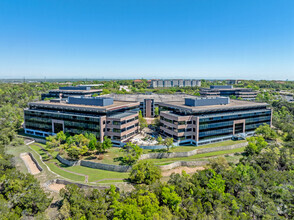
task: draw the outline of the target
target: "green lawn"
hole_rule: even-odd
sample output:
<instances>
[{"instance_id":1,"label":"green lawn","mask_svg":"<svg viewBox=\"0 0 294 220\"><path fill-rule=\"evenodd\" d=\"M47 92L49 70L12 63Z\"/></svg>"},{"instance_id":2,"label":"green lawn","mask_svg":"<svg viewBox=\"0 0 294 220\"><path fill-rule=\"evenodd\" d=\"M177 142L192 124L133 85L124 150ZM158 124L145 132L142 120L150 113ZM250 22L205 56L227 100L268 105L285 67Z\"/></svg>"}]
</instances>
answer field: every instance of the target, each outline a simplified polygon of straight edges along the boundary
<instances>
[{"instance_id":1,"label":"green lawn","mask_svg":"<svg viewBox=\"0 0 294 220\"><path fill-rule=\"evenodd\" d=\"M45 162L46 160L46 165L55 173L67 179L80 182L84 182L86 177L81 175L88 175L88 182L94 182L103 179L100 183L122 182L124 178L128 178L129 173L125 173L109 171L97 169L90 168L81 166L75 166L69 167L59 162L55 157L59 152L53 151L49 153L55 158L49 160L48 155L38 146L35 143L29 146L40 155ZM242 152L245 148L232 149L234 150L221 151L195 155L190 157L178 158L151 159L149 160L158 165L164 165L169 164L173 162L178 161L202 160L206 160L204 158L222 155L234 153L238 152ZM170 152L183 152L190 151L196 149L226 146L239 143L246 142L244 141L225 141L223 142L216 143L200 146L199 147L193 146L181 146L172 148ZM102 160L94 159L93 161L102 163L111 164L118 164L121 162L115 159L123 156L124 154L120 150L121 148L114 147L110 149L104 154L104 158ZM153 150L143 150L143 153L151 153ZM45 148L45 144L38 144ZM109 179L122 179L120 180L107 180ZM68 172L67 171L75 172L76 174ZM87 157L82 158L87 160ZM63 169L59 168L62 167Z\"/></svg>"},{"instance_id":2,"label":"green lawn","mask_svg":"<svg viewBox=\"0 0 294 220\"><path fill-rule=\"evenodd\" d=\"M166 165L176 161L192 161L198 159L217 156L228 154L236 153L240 152L239 153L244 151L245 147L241 147L243 148L239 148L230 150L222 151L212 152L201 154L197 154L190 157L171 158L153 159L148 159L148 160L153 162L158 165Z\"/></svg>"},{"instance_id":3,"label":"green lawn","mask_svg":"<svg viewBox=\"0 0 294 220\"><path fill-rule=\"evenodd\" d=\"M90 168L81 166L71 166L73 167L68 167L64 169L74 172L79 173L81 173L87 175L88 175L89 179L88 180L89 182L93 182L102 179L121 178L121 179L128 178L129 174L129 173L116 172L103 170ZM109 182L115 182L118 180L113 180Z\"/></svg>"},{"instance_id":4,"label":"green lawn","mask_svg":"<svg viewBox=\"0 0 294 220\"><path fill-rule=\"evenodd\" d=\"M246 142L246 140L242 140L238 141L229 140L227 141L219 142L205 145L201 146L178 146L170 149L170 152L184 152L191 151L197 149L208 148L226 146L242 143ZM121 162L117 159L120 157L124 157L124 153L120 151L122 149L117 147L113 147L109 149L108 148L107 153L105 153L102 160L94 159L91 158L86 156L81 159L85 159L84 160L90 159L95 162L109 164L114 164L119 165L120 163ZM143 154L156 152L156 149L155 151L144 149L143 150ZM95 155L96 158L99 155Z\"/></svg>"},{"instance_id":5,"label":"green lawn","mask_svg":"<svg viewBox=\"0 0 294 220\"><path fill-rule=\"evenodd\" d=\"M43 161L49 160L51 158L46 154L47 153L43 151L39 146L33 144L29 146L34 150L41 156Z\"/></svg>"},{"instance_id":6,"label":"green lawn","mask_svg":"<svg viewBox=\"0 0 294 220\"><path fill-rule=\"evenodd\" d=\"M241 143L245 143L246 141L247 140L232 141L234 140L229 140L227 141L219 142L205 145L199 146L181 146L175 147L170 150L170 152L184 152L191 151L197 149L210 148L215 147L219 147L232 145Z\"/></svg>"},{"instance_id":7,"label":"green lawn","mask_svg":"<svg viewBox=\"0 0 294 220\"><path fill-rule=\"evenodd\" d=\"M50 168L50 170L59 175L63 177L71 180L83 182L85 181L85 177L83 176L78 175L71 173L65 171L61 169L53 163L48 163L47 161L46 165Z\"/></svg>"}]
</instances>

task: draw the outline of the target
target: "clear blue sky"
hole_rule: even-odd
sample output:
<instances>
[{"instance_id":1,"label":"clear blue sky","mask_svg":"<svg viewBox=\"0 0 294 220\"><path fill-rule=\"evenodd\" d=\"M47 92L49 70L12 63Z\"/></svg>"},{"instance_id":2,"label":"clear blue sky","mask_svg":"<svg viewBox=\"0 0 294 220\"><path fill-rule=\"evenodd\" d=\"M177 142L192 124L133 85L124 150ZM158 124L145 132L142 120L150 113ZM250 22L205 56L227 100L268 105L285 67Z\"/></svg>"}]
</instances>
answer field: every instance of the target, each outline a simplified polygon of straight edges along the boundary
<instances>
[{"instance_id":1,"label":"clear blue sky","mask_svg":"<svg viewBox=\"0 0 294 220\"><path fill-rule=\"evenodd\" d=\"M294 0L288 0L148 0L103 0L0 0L0 78L72 78L209 78L273 79L294 80Z\"/></svg>"}]
</instances>

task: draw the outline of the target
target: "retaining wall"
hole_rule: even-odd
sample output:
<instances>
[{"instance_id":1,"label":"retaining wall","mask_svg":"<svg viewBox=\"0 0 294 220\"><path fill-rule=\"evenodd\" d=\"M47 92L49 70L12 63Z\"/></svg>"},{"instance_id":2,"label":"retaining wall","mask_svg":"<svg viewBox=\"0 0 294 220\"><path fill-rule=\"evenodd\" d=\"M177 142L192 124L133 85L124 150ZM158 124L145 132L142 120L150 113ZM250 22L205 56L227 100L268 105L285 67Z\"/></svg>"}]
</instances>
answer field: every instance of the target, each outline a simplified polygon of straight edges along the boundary
<instances>
[{"instance_id":1,"label":"retaining wall","mask_svg":"<svg viewBox=\"0 0 294 220\"><path fill-rule=\"evenodd\" d=\"M88 161L81 160L80 165L83 166L92 168L96 169L100 169L104 170L120 172L126 172L130 171L131 167L132 166L115 165L99 163Z\"/></svg>"},{"instance_id":2,"label":"retaining wall","mask_svg":"<svg viewBox=\"0 0 294 220\"><path fill-rule=\"evenodd\" d=\"M56 158L62 163L69 166L76 166L78 165L87 167L96 169L100 169L105 170L119 172L126 172L130 171L131 167L131 166L116 165L99 163L95 162L82 160L76 161L70 161L64 158L59 155L58 154Z\"/></svg>"},{"instance_id":3,"label":"retaining wall","mask_svg":"<svg viewBox=\"0 0 294 220\"><path fill-rule=\"evenodd\" d=\"M20 156L21 157L25 155L29 155L31 159L35 164L39 171L42 172L43 170L43 168L39 165L37 161L30 152L27 153L26 151L25 153L21 153ZM23 160L29 172L32 173L28 164L28 162L27 162L24 160Z\"/></svg>"},{"instance_id":4,"label":"retaining wall","mask_svg":"<svg viewBox=\"0 0 294 220\"><path fill-rule=\"evenodd\" d=\"M43 168L39 165L37 161L31 153L29 151L28 155L31 157L32 161L36 164L36 167L41 171L39 172L43 171Z\"/></svg>"},{"instance_id":5,"label":"retaining wall","mask_svg":"<svg viewBox=\"0 0 294 220\"><path fill-rule=\"evenodd\" d=\"M68 166L73 166L80 165L80 161L70 161L62 157L58 154L56 157L57 160L58 158L58 161Z\"/></svg>"},{"instance_id":6,"label":"retaining wall","mask_svg":"<svg viewBox=\"0 0 294 220\"><path fill-rule=\"evenodd\" d=\"M140 156L139 160L148 159L155 159L168 158L187 157L193 156L193 155L206 153L220 151L229 150L243 147L247 145L247 142L243 143L241 143L233 145L226 146L216 147L207 148L197 149L187 152L181 152L163 153L152 153L144 154ZM197 148L196 146L195 148Z\"/></svg>"}]
</instances>

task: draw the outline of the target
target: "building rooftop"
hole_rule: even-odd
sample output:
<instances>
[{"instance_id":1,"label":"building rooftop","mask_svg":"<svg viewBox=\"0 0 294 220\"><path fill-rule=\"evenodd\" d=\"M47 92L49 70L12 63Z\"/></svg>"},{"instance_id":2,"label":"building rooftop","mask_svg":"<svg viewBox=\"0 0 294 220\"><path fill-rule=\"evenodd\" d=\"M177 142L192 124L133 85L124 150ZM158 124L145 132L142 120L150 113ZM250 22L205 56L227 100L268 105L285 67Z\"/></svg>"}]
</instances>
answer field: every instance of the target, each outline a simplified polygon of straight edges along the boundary
<instances>
[{"instance_id":1,"label":"building rooftop","mask_svg":"<svg viewBox=\"0 0 294 220\"><path fill-rule=\"evenodd\" d=\"M196 96L194 96L182 93L170 94L165 94L149 93L143 94L145 93L138 93L136 94L114 94L104 95L100 97L110 97L114 99L115 100L125 101L138 102L143 102L145 98L146 99L154 99L155 102L162 102L181 101L185 99L183 98L192 98Z\"/></svg>"},{"instance_id":2,"label":"building rooftop","mask_svg":"<svg viewBox=\"0 0 294 220\"><path fill-rule=\"evenodd\" d=\"M140 103L136 102L117 101L113 101L113 104L105 106L86 105L76 104L70 104L66 102L53 102L53 103L49 101L40 101L38 102L33 102L28 104L31 106L52 108L55 109L74 110L79 110L93 112L107 112L121 109L139 106Z\"/></svg>"},{"instance_id":3,"label":"building rooftop","mask_svg":"<svg viewBox=\"0 0 294 220\"><path fill-rule=\"evenodd\" d=\"M130 116L131 116L137 113L138 112L132 111L126 111L128 112L124 112L111 115L109 118L114 118L118 119L123 118Z\"/></svg>"},{"instance_id":4,"label":"building rooftop","mask_svg":"<svg viewBox=\"0 0 294 220\"><path fill-rule=\"evenodd\" d=\"M263 107L269 105L266 103L260 103L245 101L237 100L233 100L231 99L229 104L223 105L218 105L198 106L189 106L185 105L185 101L184 100L179 102L180 101L172 102L165 102L159 103L160 106L178 109L181 111L191 112L192 113L211 112L222 110L229 110L244 109L254 107Z\"/></svg>"},{"instance_id":5,"label":"building rooftop","mask_svg":"<svg viewBox=\"0 0 294 220\"><path fill-rule=\"evenodd\" d=\"M93 93L98 92L102 92L102 89L98 89L82 90L67 90L57 89L53 89L55 90L51 90L48 92L61 93L89 93L89 92Z\"/></svg>"}]
</instances>

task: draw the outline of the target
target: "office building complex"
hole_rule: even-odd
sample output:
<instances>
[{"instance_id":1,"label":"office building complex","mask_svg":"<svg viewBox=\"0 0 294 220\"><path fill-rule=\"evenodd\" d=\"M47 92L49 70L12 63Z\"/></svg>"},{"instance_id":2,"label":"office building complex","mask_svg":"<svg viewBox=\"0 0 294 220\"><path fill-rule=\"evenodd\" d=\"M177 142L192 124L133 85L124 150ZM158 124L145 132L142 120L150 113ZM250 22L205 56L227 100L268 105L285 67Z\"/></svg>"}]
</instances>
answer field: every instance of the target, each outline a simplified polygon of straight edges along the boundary
<instances>
[{"instance_id":1,"label":"office building complex","mask_svg":"<svg viewBox=\"0 0 294 220\"><path fill-rule=\"evenodd\" d=\"M235 100L228 97L199 97L183 94L151 94L114 94L98 97L71 96L67 98L57 99L29 103L29 108L24 110L24 114L25 124L24 125L25 133L44 137L55 134L61 131L72 134L78 134L89 132L96 134L98 140L103 141L104 136L110 137L114 144L120 145L128 141L138 133L138 111L141 109L143 116L147 118L154 118L154 109L156 105L160 110L160 123L159 132L165 137L172 137L177 144L187 144L200 145L230 139L237 136L245 137L253 134L255 129L265 123L271 125L272 117L272 112L267 103L258 103L247 101Z\"/></svg>"},{"instance_id":2,"label":"office building complex","mask_svg":"<svg viewBox=\"0 0 294 220\"><path fill-rule=\"evenodd\" d=\"M102 91L102 89L91 89L91 87L90 85L86 85L84 86L73 86L63 87L59 87L59 89L51 90L50 89L49 93L45 93L41 95L41 99L44 100L47 98L49 99L56 98L66 98L70 96L91 96L96 94L99 95Z\"/></svg>"},{"instance_id":3,"label":"office building complex","mask_svg":"<svg viewBox=\"0 0 294 220\"><path fill-rule=\"evenodd\" d=\"M180 102L170 102L160 103L159 105L167 111L160 111L160 119L161 125L160 129L164 135L171 137L180 144L193 144L198 145L230 139L235 135L240 134L244 136L251 135L257 127L265 123L271 125L271 118L272 112L266 103L258 103L236 100L231 100L227 97L212 97L210 98L187 98Z\"/></svg>"},{"instance_id":4,"label":"office building complex","mask_svg":"<svg viewBox=\"0 0 294 220\"><path fill-rule=\"evenodd\" d=\"M252 90L253 89L245 88L235 88L231 85L213 85L209 87L211 88L201 88L200 90L200 94L203 96L234 96L237 98L241 98L247 100L253 100L256 98L257 94L258 93Z\"/></svg>"},{"instance_id":5,"label":"office building complex","mask_svg":"<svg viewBox=\"0 0 294 220\"><path fill-rule=\"evenodd\" d=\"M71 134L79 134L89 132L96 134L98 140L103 141L103 137L106 136L110 137L113 141L119 143L125 141L136 134L138 131L138 112L139 102L133 102L115 101L111 98L91 97L69 97L67 100L59 99L29 103L29 108L24 110L25 127L25 133L44 137L55 134L61 131Z\"/></svg>"},{"instance_id":6,"label":"office building complex","mask_svg":"<svg viewBox=\"0 0 294 220\"><path fill-rule=\"evenodd\" d=\"M193 87L197 86L200 87L201 85L201 80L188 80L178 79L174 79L172 80L151 80L151 84L150 87L153 88L173 87Z\"/></svg>"}]
</instances>

